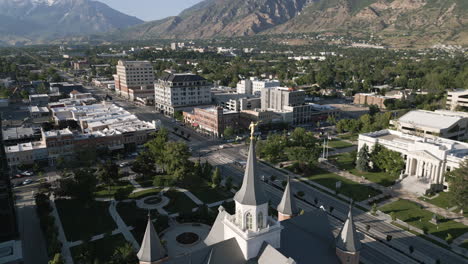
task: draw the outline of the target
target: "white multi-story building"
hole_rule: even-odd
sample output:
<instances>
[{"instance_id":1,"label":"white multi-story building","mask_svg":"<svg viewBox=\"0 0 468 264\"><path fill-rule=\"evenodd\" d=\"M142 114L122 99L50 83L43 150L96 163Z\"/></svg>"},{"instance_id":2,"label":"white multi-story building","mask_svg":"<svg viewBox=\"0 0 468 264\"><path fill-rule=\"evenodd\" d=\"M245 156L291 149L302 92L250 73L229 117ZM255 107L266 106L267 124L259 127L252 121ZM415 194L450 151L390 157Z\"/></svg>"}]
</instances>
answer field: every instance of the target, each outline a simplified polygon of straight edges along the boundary
<instances>
[{"instance_id":1,"label":"white multi-story building","mask_svg":"<svg viewBox=\"0 0 468 264\"><path fill-rule=\"evenodd\" d=\"M263 88L261 91L261 107L264 111L270 109L274 111L283 111L288 106L298 106L304 104L305 100L305 92L302 90L295 90L284 87L274 87L270 88Z\"/></svg>"},{"instance_id":2,"label":"white multi-story building","mask_svg":"<svg viewBox=\"0 0 468 264\"><path fill-rule=\"evenodd\" d=\"M276 87L280 86L280 82L277 80L260 80L256 78L252 77L250 79L242 80L237 84L237 93L242 94L247 94L251 95L251 94L255 95L260 96L263 88Z\"/></svg>"},{"instance_id":3,"label":"white multi-story building","mask_svg":"<svg viewBox=\"0 0 468 264\"><path fill-rule=\"evenodd\" d=\"M409 134L433 138L441 137L456 140L463 140L468 138L468 113L443 110L429 111L419 110L415 110L409 112L396 120L391 120L390 123L397 130Z\"/></svg>"},{"instance_id":4,"label":"white multi-story building","mask_svg":"<svg viewBox=\"0 0 468 264\"><path fill-rule=\"evenodd\" d=\"M154 73L152 65L149 61L124 61L120 60L116 66L117 72L114 76L115 86L116 91L122 95L130 100L134 100L138 97L143 98L148 97L152 98L154 95L153 89L154 81Z\"/></svg>"},{"instance_id":5,"label":"white multi-story building","mask_svg":"<svg viewBox=\"0 0 468 264\"><path fill-rule=\"evenodd\" d=\"M446 104L448 109L454 111L459 109L456 108L461 108L468 109L468 90L456 90L458 91L448 92L447 97Z\"/></svg>"},{"instance_id":6,"label":"white multi-story building","mask_svg":"<svg viewBox=\"0 0 468 264\"><path fill-rule=\"evenodd\" d=\"M198 75L189 73L169 73L167 72L158 79L154 86L155 100L155 106L156 110L167 115L172 115L177 111L184 111L191 107L210 104L212 100L211 89L213 87L211 83L204 78Z\"/></svg>"},{"instance_id":7,"label":"white multi-story building","mask_svg":"<svg viewBox=\"0 0 468 264\"><path fill-rule=\"evenodd\" d=\"M447 189L448 185L445 177L445 173L459 167L461 162L468 158L468 143L461 142L438 137L435 137L430 139L413 135L409 135L399 131L391 130L383 130L359 135L359 143L358 147L359 151L366 144L371 151L374 145L379 144L386 148L400 153L406 162L405 168L401 175L402 183L400 184L408 186L410 190L423 195L428 189L437 190Z\"/></svg>"}]
</instances>

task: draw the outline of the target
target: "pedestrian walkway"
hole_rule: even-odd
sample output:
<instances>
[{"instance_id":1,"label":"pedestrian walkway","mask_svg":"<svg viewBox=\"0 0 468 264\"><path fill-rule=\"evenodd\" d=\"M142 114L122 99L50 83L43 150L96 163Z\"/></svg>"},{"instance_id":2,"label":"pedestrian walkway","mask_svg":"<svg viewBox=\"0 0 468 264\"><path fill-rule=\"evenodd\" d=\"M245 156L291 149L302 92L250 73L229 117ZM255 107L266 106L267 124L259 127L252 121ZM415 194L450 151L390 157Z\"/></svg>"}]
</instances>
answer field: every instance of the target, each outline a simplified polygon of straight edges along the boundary
<instances>
[{"instance_id":1,"label":"pedestrian walkway","mask_svg":"<svg viewBox=\"0 0 468 264\"><path fill-rule=\"evenodd\" d=\"M74 263L71 254L69 243L66 238L60 218L55 204L54 197L52 194L50 202L53 209L52 212L52 216L55 218L55 222L58 229L58 238L59 240L62 244L62 248L61 253L62 251L62 256L66 264L72 264Z\"/></svg>"},{"instance_id":2,"label":"pedestrian walkway","mask_svg":"<svg viewBox=\"0 0 468 264\"><path fill-rule=\"evenodd\" d=\"M110 204L109 208L109 212L114 221L118 227L117 230L119 231L116 233L122 233L126 240L131 243L133 247L135 250L139 250L139 244L135 239L129 228L122 219L118 213L116 209L116 206L118 202L114 201Z\"/></svg>"},{"instance_id":3,"label":"pedestrian walkway","mask_svg":"<svg viewBox=\"0 0 468 264\"><path fill-rule=\"evenodd\" d=\"M458 246L463 243L465 242L463 241L468 241L468 232L460 236L455 239L454 238L453 244Z\"/></svg>"},{"instance_id":4,"label":"pedestrian walkway","mask_svg":"<svg viewBox=\"0 0 468 264\"><path fill-rule=\"evenodd\" d=\"M356 182L373 187L375 189L380 190L383 194L387 194L402 199L410 200L417 203L423 205L424 209L439 215L445 218L451 219L458 222L468 225L468 219L459 214L450 211L436 206L432 204L422 200L420 200L418 196L410 192L404 190L385 187L361 177L352 174L346 171L342 171L331 164L327 162L323 162L318 165L319 167L343 177Z\"/></svg>"}]
</instances>

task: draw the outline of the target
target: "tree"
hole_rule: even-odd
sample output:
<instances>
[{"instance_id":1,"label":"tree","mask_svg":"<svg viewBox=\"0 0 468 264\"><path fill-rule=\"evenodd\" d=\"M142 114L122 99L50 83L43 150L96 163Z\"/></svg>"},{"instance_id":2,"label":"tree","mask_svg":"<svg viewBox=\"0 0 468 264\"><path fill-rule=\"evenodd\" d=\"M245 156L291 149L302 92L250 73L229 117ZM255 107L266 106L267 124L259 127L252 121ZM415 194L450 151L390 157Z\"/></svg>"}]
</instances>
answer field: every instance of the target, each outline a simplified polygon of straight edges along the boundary
<instances>
[{"instance_id":1,"label":"tree","mask_svg":"<svg viewBox=\"0 0 468 264\"><path fill-rule=\"evenodd\" d=\"M215 188L219 186L221 182L221 173L219 167L216 167L213 173L212 178L212 187Z\"/></svg>"},{"instance_id":2,"label":"tree","mask_svg":"<svg viewBox=\"0 0 468 264\"><path fill-rule=\"evenodd\" d=\"M53 258L53 259L48 262L50 264L65 264L65 263L61 254L60 253L56 253Z\"/></svg>"},{"instance_id":3,"label":"tree","mask_svg":"<svg viewBox=\"0 0 468 264\"><path fill-rule=\"evenodd\" d=\"M225 138L229 139L233 137L235 133L234 129L231 127L229 126L225 128L223 134L224 138Z\"/></svg>"},{"instance_id":4,"label":"tree","mask_svg":"<svg viewBox=\"0 0 468 264\"><path fill-rule=\"evenodd\" d=\"M377 205L375 202L372 206L371 210L371 214L374 215L376 215L377 211Z\"/></svg>"},{"instance_id":5,"label":"tree","mask_svg":"<svg viewBox=\"0 0 468 264\"><path fill-rule=\"evenodd\" d=\"M392 221L396 221L396 216L395 212L392 211L390 214Z\"/></svg>"},{"instance_id":6,"label":"tree","mask_svg":"<svg viewBox=\"0 0 468 264\"><path fill-rule=\"evenodd\" d=\"M463 210L468 204L468 160L463 161L460 166L460 167L448 173L447 177L450 186L449 191L451 195L451 199L454 204L456 204L463 214Z\"/></svg>"},{"instance_id":7,"label":"tree","mask_svg":"<svg viewBox=\"0 0 468 264\"><path fill-rule=\"evenodd\" d=\"M376 105L370 105L369 108L369 114L370 116L374 116L376 114L380 112L380 110L378 106Z\"/></svg>"},{"instance_id":8,"label":"tree","mask_svg":"<svg viewBox=\"0 0 468 264\"><path fill-rule=\"evenodd\" d=\"M117 248L115 250L111 260L111 263L116 264L133 264L138 262L135 251L130 243L126 242L124 245Z\"/></svg>"},{"instance_id":9,"label":"tree","mask_svg":"<svg viewBox=\"0 0 468 264\"><path fill-rule=\"evenodd\" d=\"M168 141L168 132L166 129L162 128L157 132L155 133L155 137L151 140L146 143L144 147L147 147L148 151L151 156L150 158L154 161L155 164L160 166L161 167L162 167L164 162L165 148L166 144Z\"/></svg>"},{"instance_id":10,"label":"tree","mask_svg":"<svg viewBox=\"0 0 468 264\"><path fill-rule=\"evenodd\" d=\"M359 151L357 157L356 165L356 169L357 169L360 171L366 172L370 170L369 161L369 153L368 146L365 144L364 144Z\"/></svg>"},{"instance_id":11,"label":"tree","mask_svg":"<svg viewBox=\"0 0 468 264\"><path fill-rule=\"evenodd\" d=\"M99 181L105 184L110 188L111 185L116 183L118 181L119 177L119 168L116 163L115 163L110 160L109 160L102 164L100 165L98 171L98 177Z\"/></svg>"},{"instance_id":12,"label":"tree","mask_svg":"<svg viewBox=\"0 0 468 264\"><path fill-rule=\"evenodd\" d=\"M225 187L227 190L231 190L233 185L232 181L233 181L231 176L228 176L225 181Z\"/></svg>"},{"instance_id":13,"label":"tree","mask_svg":"<svg viewBox=\"0 0 468 264\"><path fill-rule=\"evenodd\" d=\"M69 196L82 202L87 205L94 200L97 182L97 180L92 170L88 168L82 168L74 171L74 176L64 179L59 180L59 187L55 191L55 196Z\"/></svg>"},{"instance_id":14,"label":"tree","mask_svg":"<svg viewBox=\"0 0 468 264\"><path fill-rule=\"evenodd\" d=\"M153 175L156 173L155 168L155 161L153 157L149 151L147 150L146 150L140 153L139 153L132 165L132 171L136 172L137 173L143 174L144 176Z\"/></svg>"},{"instance_id":15,"label":"tree","mask_svg":"<svg viewBox=\"0 0 468 264\"><path fill-rule=\"evenodd\" d=\"M448 244L451 244L453 241L453 236L449 233L448 233L445 239Z\"/></svg>"}]
</instances>

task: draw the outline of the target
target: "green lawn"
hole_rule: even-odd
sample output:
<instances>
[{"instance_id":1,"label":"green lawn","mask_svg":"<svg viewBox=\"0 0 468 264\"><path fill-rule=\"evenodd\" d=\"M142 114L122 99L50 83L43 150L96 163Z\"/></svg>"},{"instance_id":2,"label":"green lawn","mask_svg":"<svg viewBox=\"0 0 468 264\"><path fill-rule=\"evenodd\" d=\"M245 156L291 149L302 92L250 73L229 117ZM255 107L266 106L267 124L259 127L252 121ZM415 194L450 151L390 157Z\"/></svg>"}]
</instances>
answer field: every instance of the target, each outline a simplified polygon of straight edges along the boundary
<instances>
[{"instance_id":1,"label":"green lawn","mask_svg":"<svg viewBox=\"0 0 468 264\"><path fill-rule=\"evenodd\" d=\"M141 187L145 188L148 187L153 187L153 178L155 177L151 177L148 176L144 177L140 177L134 180L141 185Z\"/></svg>"},{"instance_id":2,"label":"green lawn","mask_svg":"<svg viewBox=\"0 0 468 264\"><path fill-rule=\"evenodd\" d=\"M433 218L433 213L427 210L421 209L420 205L411 201L405 200L399 200L392 203L384 205L379 209L383 212L388 214L394 212L395 216L399 219L411 225L423 230L427 230L427 232L440 238L445 239L448 233L452 235L454 239L459 236L464 234L464 233L468 232L468 226L466 226L461 223L456 222L452 220L444 219L439 220L438 229L437 226L428 222Z\"/></svg>"},{"instance_id":3,"label":"green lawn","mask_svg":"<svg viewBox=\"0 0 468 264\"><path fill-rule=\"evenodd\" d=\"M332 148L338 149L351 147L354 145L352 144L341 140L335 139L330 141L329 140L328 145L331 149Z\"/></svg>"},{"instance_id":4,"label":"green lawn","mask_svg":"<svg viewBox=\"0 0 468 264\"><path fill-rule=\"evenodd\" d=\"M130 193L134 188L128 181L119 181L115 185L108 187L110 186L106 186L102 185L98 186L96 194L96 197L113 197L115 193L118 189L128 189Z\"/></svg>"},{"instance_id":5,"label":"green lawn","mask_svg":"<svg viewBox=\"0 0 468 264\"><path fill-rule=\"evenodd\" d=\"M336 158L336 164L340 169L348 171L354 175L359 176L364 176L368 180L387 187L393 185L395 181L399 177L392 176L385 172L362 172L356 169L354 163L353 156L349 153L343 153L338 155L330 157L331 160Z\"/></svg>"},{"instance_id":6,"label":"green lawn","mask_svg":"<svg viewBox=\"0 0 468 264\"><path fill-rule=\"evenodd\" d=\"M451 199L451 194L448 192L440 192L437 197L436 197L432 199L428 199L424 197L420 197L418 198L432 204L445 209L449 208L449 209L456 206ZM468 208L464 208L464 216L468 218ZM457 207L453 212L458 212L460 211Z\"/></svg>"},{"instance_id":7,"label":"green lawn","mask_svg":"<svg viewBox=\"0 0 468 264\"><path fill-rule=\"evenodd\" d=\"M109 263L111 260L111 258L117 248L123 246L127 242L122 234L118 234L111 236L105 236L104 238L90 242L87 246L83 244L70 248L71 254L75 263ZM92 256L91 258L92 260L87 259L81 262L80 261L80 253L84 250Z\"/></svg>"},{"instance_id":8,"label":"green lawn","mask_svg":"<svg viewBox=\"0 0 468 264\"><path fill-rule=\"evenodd\" d=\"M68 241L75 241L85 239L95 235L110 232L118 227L108 212L109 202L104 202L94 201L89 207L85 207L83 203L79 201L70 199L57 199L55 202L65 233Z\"/></svg>"},{"instance_id":9,"label":"green lawn","mask_svg":"<svg viewBox=\"0 0 468 264\"><path fill-rule=\"evenodd\" d=\"M142 209L136 206L135 200L130 202L121 202L117 204L117 210L120 215L127 226L133 226L134 228L132 232L136 240L140 243L143 237L145 229L147 224L148 214L148 210ZM151 218L152 220L156 219L156 223L153 224L157 232L159 233L168 227L168 222L166 216L160 216L156 210L151 210Z\"/></svg>"},{"instance_id":10,"label":"green lawn","mask_svg":"<svg viewBox=\"0 0 468 264\"><path fill-rule=\"evenodd\" d=\"M185 212L191 211L194 208L198 206L188 197L183 193L177 191L171 190L167 192L164 195L170 199L170 201L168 205L163 208L170 213Z\"/></svg>"},{"instance_id":11,"label":"green lawn","mask_svg":"<svg viewBox=\"0 0 468 264\"><path fill-rule=\"evenodd\" d=\"M359 135L358 134L354 134L348 133L347 134L343 134L338 136L340 138L345 140L356 141L357 141Z\"/></svg>"},{"instance_id":12,"label":"green lawn","mask_svg":"<svg viewBox=\"0 0 468 264\"><path fill-rule=\"evenodd\" d=\"M129 195L129 198L134 199L140 199L149 196L153 195L157 195L160 191L160 189L158 188L153 188L155 189L150 189L137 192L133 193Z\"/></svg>"},{"instance_id":13,"label":"green lawn","mask_svg":"<svg viewBox=\"0 0 468 264\"><path fill-rule=\"evenodd\" d=\"M190 192L191 192L204 203L208 204L219 201L228 199L233 197L232 193L220 187L218 188L212 188L208 183L204 182L201 186L194 187L189 188Z\"/></svg>"},{"instance_id":14,"label":"green lawn","mask_svg":"<svg viewBox=\"0 0 468 264\"><path fill-rule=\"evenodd\" d=\"M341 180L342 185L338 192L356 201L362 201L374 196L379 195L381 192L370 187L347 179L335 174L319 168L315 168L312 170L312 174L304 175L309 179L317 183L333 190L335 190L336 182Z\"/></svg>"}]
</instances>

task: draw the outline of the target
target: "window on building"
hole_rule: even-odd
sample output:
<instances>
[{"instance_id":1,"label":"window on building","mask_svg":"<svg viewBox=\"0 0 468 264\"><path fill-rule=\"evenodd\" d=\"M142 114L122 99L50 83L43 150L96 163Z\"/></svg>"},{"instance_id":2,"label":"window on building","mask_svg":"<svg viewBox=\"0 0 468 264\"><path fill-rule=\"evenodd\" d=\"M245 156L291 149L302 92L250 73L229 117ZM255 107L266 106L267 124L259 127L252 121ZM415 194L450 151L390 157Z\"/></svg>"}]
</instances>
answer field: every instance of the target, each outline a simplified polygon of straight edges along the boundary
<instances>
[{"instance_id":1,"label":"window on building","mask_svg":"<svg viewBox=\"0 0 468 264\"><path fill-rule=\"evenodd\" d=\"M258 224L257 222L258 229L262 229L263 227L263 214L261 211L258 215L258 220L257 218Z\"/></svg>"},{"instance_id":2,"label":"window on building","mask_svg":"<svg viewBox=\"0 0 468 264\"><path fill-rule=\"evenodd\" d=\"M252 222L252 215L249 213L247 213L246 216L246 229L251 230L253 229Z\"/></svg>"}]
</instances>

